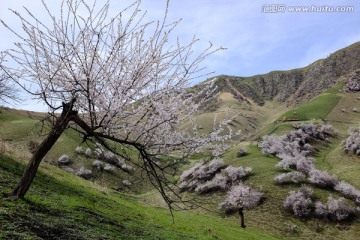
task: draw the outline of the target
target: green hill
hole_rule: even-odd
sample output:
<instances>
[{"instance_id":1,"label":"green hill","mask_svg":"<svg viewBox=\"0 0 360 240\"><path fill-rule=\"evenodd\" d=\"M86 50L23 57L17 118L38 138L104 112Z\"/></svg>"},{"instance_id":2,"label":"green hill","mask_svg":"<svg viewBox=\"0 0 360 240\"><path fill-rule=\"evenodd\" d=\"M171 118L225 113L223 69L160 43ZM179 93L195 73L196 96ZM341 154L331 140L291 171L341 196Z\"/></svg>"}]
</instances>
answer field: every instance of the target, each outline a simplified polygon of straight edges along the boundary
<instances>
[{"instance_id":1,"label":"green hill","mask_svg":"<svg viewBox=\"0 0 360 240\"><path fill-rule=\"evenodd\" d=\"M32 187L25 199L0 198L0 239L116 239L243 239L278 239L253 227L244 230L240 228L238 222L233 219L223 219L218 215L200 214L193 212L175 212L173 224L170 213L166 209L147 206L140 203L140 199L133 195L121 194L70 174L52 165L43 163ZM20 176L24 167L20 162L0 153L0 192L9 192Z\"/></svg>"},{"instance_id":2,"label":"green hill","mask_svg":"<svg viewBox=\"0 0 360 240\"><path fill-rule=\"evenodd\" d=\"M279 71L247 78L221 76L209 80L201 84L207 84L212 80L218 87L218 94L198 114L196 119L204 132L209 131L212 127L214 117L222 118L227 115L238 114L231 126L237 130L242 130L242 135L231 142L232 146L223 156L226 163L235 166L251 167L253 171L246 183L264 191L265 198L262 204L253 210L245 212L246 223L250 227L245 230L240 229L236 215L224 216L218 213L217 204L224 199L225 193L218 192L200 195L198 200L213 211L198 210L182 212L175 212L175 225L168 211L164 208L160 197L138 173L130 174L119 171L111 174L103 173L96 175L92 182L84 180L55 166L58 158L63 154L69 154L73 160L73 167L77 169L81 166L90 167L94 159L76 155L74 151L80 140L76 133L69 130L61 137L42 164L34 185L24 200L0 198L0 239L199 239L271 239L275 238L298 239L357 239L360 228L360 217L344 222L330 222L318 218L302 219L296 218L284 210L282 205L290 190L299 189L300 185L276 185L273 178L282 172L274 167L279 160L275 157L263 155L257 145L262 136L270 134L280 135L292 129L294 123L308 122L332 124L339 134L328 143L316 142L315 146L318 150L314 156L317 168L328 172L360 189L360 180L358 176L360 169L360 160L358 156L344 154L342 143L351 127L360 127L360 113L353 110L360 107L360 92L345 91L343 87L355 70L360 67L360 42L341 50L304 68L287 71ZM41 131L45 125L38 123L43 114L7 109L0 109L0 192L10 191L19 177L30 154L28 148L29 141L42 138ZM338 197L341 195L332 191L316 188L315 193L318 200L325 201L328 196ZM132 188L124 188L120 182L128 178L133 184ZM248 155L241 157L237 157L239 148L246 149ZM196 158L189 161L192 165L199 160ZM189 91L195 91L200 84Z\"/></svg>"}]
</instances>

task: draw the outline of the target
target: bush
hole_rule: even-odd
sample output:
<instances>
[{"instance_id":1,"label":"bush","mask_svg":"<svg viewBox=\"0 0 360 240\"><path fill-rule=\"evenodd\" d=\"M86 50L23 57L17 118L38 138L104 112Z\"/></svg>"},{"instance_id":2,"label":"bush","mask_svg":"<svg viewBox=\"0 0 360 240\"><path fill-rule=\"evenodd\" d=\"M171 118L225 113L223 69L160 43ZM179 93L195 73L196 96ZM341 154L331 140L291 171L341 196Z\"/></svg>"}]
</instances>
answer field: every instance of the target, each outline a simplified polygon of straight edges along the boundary
<instances>
[{"instance_id":1,"label":"bush","mask_svg":"<svg viewBox=\"0 0 360 240\"><path fill-rule=\"evenodd\" d=\"M205 163L205 161L202 161L191 168L187 170L184 171L180 177L180 181L183 181L191 179L196 180L204 180L211 179L216 173L222 169L225 165L223 160L218 158L216 158L209 162L210 163Z\"/></svg>"},{"instance_id":2,"label":"bush","mask_svg":"<svg viewBox=\"0 0 360 240\"><path fill-rule=\"evenodd\" d=\"M103 171L112 172L115 170L115 166L114 166L110 164L106 163L103 169L105 170Z\"/></svg>"},{"instance_id":3,"label":"bush","mask_svg":"<svg viewBox=\"0 0 360 240\"><path fill-rule=\"evenodd\" d=\"M86 148L85 152L85 156L89 158L92 157L92 150L90 148Z\"/></svg>"},{"instance_id":4,"label":"bush","mask_svg":"<svg viewBox=\"0 0 360 240\"><path fill-rule=\"evenodd\" d=\"M237 153L237 157L242 157L247 155L248 154L246 150L244 149L240 149Z\"/></svg>"},{"instance_id":5,"label":"bush","mask_svg":"<svg viewBox=\"0 0 360 240\"><path fill-rule=\"evenodd\" d=\"M305 174L305 175L309 175L309 174L315 167L314 162L315 164L315 159L308 157L302 157L301 159L300 157L296 163L296 167L297 171L299 171Z\"/></svg>"},{"instance_id":6,"label":"bush","mask_svg":"<svg viewBox=\"0 0 360 240\"><path fill-rule=\"evenodd\" d=\"M322 202L317 202L315 206L315 213L319 216L325 218L327 218L333 221L340 221L348 219L351 215L356 213L355 209L352 207L345 204L344 198L335 199L329 196L327 204L320 203Z\"/></svg>"},{"instance_id":7,"label":"bush","mask_svg":"<svg viewBox=\"0 0 360 240\"><path fill-rule=\"evenodd\" d=\"M316 170L318 169L312 169L309 174L309 178L308 178L310 182L315 184L320 187L325 188L333 188L338 182L337 177L328 173L324 171Z\"/></svg>"},{"instance_id":8,"label":"bush","mask_svg":"<svg viewBox=\"0 0 360 240\"><path fill-rule=\"evenodd\" d=\"M345 197L349 198L353 200L357 203L359 204L360 202L360 191L350 184L345 182L346 181L340 181L335 185L334 189Z\"/></svg>"},{"instance_id":9,"label":"bush","mask_svg":"<svg viewBox=\"0 0 360 240\"><path fill-rule=\"evenodd\" d=\"M103 162L99 160L95 160L94 162L93 160L92 167L98 170L102 170L104 166L104 163Z\"/></svg>"},{"instance_id":10,"label":"bush","mask_svg":"<svg viewBox=\"0 0 360 240\"><path fill-rule=\"evenodd\" d=\"M131 166L126 164L127 163L125 163L121 165L121 169L126 172L128 173L132 173L130 172L134 171L134 167Z\"/></svg>"},{"instance_id":11,"label":"bush","mask_svg":"<svg viewBox=\"0 0 360 240\"><path fill-rule=\"evenodd\" d=\"M195 187L195 192L200 193L205 193L216 190L225 190L227 186L227 178L224 176L220 174L216 174L214 178L202 184L198 184L196 188Z\"/></svg>"},{"instance_id":12,"label":"bush","mask_svg":"<svg viewBox=\"0 0 360 240\"><path fill-rule=\"evenodd\" d=\"M358 71L356 71L355 74L352 75L349 79L345 86L345 89L352 91L360 91L360 76Z\"/></svg>"},{"instance_id":13,"label":"bush","mask_svg":"<svg viewBox=\"0 0 360 240\"><path fill-rule=\"evenodd\" d=\"M97 147L94 151L94 152L97 157L97 158L101 159L105 159L105 156L104 151L101 147Z\"/></svg>"},{"instance_id":14,"label":"bush","mask_svg":"<svg viewBox=\"0 0 360 240\"><path fill-rule=\"evenodd\" d=\"M345 153L350 153L358 155L360 155L360 130L358 129L352 129L349 131L349 135L347 139L345 140L344 145L344 149Z\"/></svg>"},{"instance_id":15,"label":"bush","mask_svg":"<svg viewBox=\"0 0 360 240\"><path fill-rule=\"evenodd\" d=\"M126 187L130 187L132 185L130 181L126 179L122 181L123 185L128 186Z\"/></svg>"},{"instance_id":16,"label":"bush","mask_svg":"<svg viewBox=\"0 0 360 240\"><path fill-rule=\"evenodd\" d=\"M235 182L235 181L243 179L249 175L251 173L252 169L251 167L237 167L229 166L223 170L224 175L225 174L227 181Z\"/></svg>"},{"instance_id":17,"label":"bush","mask_svg":"<svg viewBox=\"0 0 360 240\"><path fill-rule=\"evenodd\" d=\"M305 174L302 173L297 171L292 171L294 172L285 173L281 174L274 178L277 184L293 183L297 184L302 183L306 181L306 177Z\"/></svg>"},{"instance_id":18,"label":"bush","mask_svg":"<svg viewBox=\"0 0 360 240\"><path fill-rule=\"evenodd\" d=\"M329 136L335 135L335 132L332 126L328 124L320 125L315 125L312 123L301 123L303 124L295 125L293 126L299 130L301 130L307 135L317 139L324 140Z\"/></svg>"},{"instance_id":19,"label":"bush","mask_svg":"<svg viewBox=\"0 0 360 240\"><path fill-rule=\"evenodd\" d=\"M92 171L87 169L83 167L82 167L76 172L76 176L77 175L85 179L89 179L92 178L93 174L93 172Z\"/></svg>"},{"instance_id":20,"label":"bush","mask_svg":"<svg viewBox=\"0 0 360 240\"><path fill-rule=\"evenodd\" d=\"M81 146L77 146L75 150L76 153L78 154L82 154L83 152L83 150Z\"/></svg>"},{"instance_id":21,"label":"bush","mask_svg":"<svg viewBox=\"0 0 360 240\"><path fill-rule=\"evenodd\" d=\"M66 154L62 155L60 158L59 156L58 163L60 165L65 165L70 164L71 160L70 162L70 157L67 155Z\"/></svg>"},{"instance_id":22,"label":"bush","mask_svg":"<svg viewBox=\"0 0 360 240\"><path fill-rule=\"evenodd\" d=\"M307 187L308 188L303 188L297 191L291 191L289 195L284 202L283 205L285 209L291 212L296 216L301 217L306 217L310 215L313 208L313 203L312 199L313 195L313 191L311 188Z\"/></svg>"}]
</instances>

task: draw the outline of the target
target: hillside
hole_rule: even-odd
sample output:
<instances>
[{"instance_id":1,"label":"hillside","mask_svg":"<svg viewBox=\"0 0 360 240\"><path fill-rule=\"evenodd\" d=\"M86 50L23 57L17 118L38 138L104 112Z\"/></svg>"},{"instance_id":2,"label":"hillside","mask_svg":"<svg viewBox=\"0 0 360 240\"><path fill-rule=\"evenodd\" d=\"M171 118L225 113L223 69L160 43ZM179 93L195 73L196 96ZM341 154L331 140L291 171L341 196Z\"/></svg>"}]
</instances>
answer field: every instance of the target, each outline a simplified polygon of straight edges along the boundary
<instances>
[{"instance_id":1,"label":"hillside","mask_svg":"<svg viewBox=\"0 0 360 240\"><path fill-rule=\"evenodd\" d=\"M267 101L276 100L285 103L289 106L293 106L303 101L308 101L325 90L333 86L340 81L343 76L345 77L354 71L360 68L360 61L359 57L360 51L360 41L342 49L337 51L326 58L317 61L306 67L287 71L275 71L265 74L248 77L237 77L222 75L215 78L215 83L218 87L220 92L231 92L237 100L249 103L254 102L259 105L263 105Z\"/></svg>"},{"instance_id":2,"label":"hillside","mask_svg":"<svg viewBox=\"0 0 360 240\"><path fill-rule=\"evenodd\" d=\"M175 223L173 223L170 213L165 209L150 207L140 203L138 197L132 195L120 194L65 172L51 165L44 163L38 173L34 184L24 200L18 199L0 198L0 239L8 240L23 239L72 239L76 240L101 239L237 239L241 236L247 239L277 239L252 227L243 232L236 221L222 219L216 216L206 215L199 215L193 212L181 212L175 213ZM0 192L8 192L22 173L23 165L16 160L0 153Z\"/></svg>"},{"instance_id":3,"label":"hillside","mask_svg":"<svg viewBox=\"0 0 360 240\"><path fill-rule=\"evenodd\" d=\"M316 141L312 142L316 150L312 155L317 169L336 175L339 180L344 180L360 190L360 180L358 176L360 169L360 156L344 153L343 142L347 137L349 128L360 128L360 91L351 91L344 88L353 75L360 80L359 73L355 71L360 65L357 53L360 51L360 42L347 47L302 69L279 71L247 78L220 76L213 79L219 90L217 95L198 113L197 120L204 132L211 129L215 116L222 118L228 115L239 114L232 123L233 129L242 130L241 136L230 143L232 147L222 156L226 164L234 166L252 167L252 173L244 182L263 192L265 197L262 203L253 210L245 211L247 230L240 229L237 215L221 215L218 210L218 203L224 199L225 192L212 192L196 196L210 211L201 209L184 212L176 212L174 225L168 211L164 209L159 194L151 189L150 185L136 171L132 174L120 171L110 173L98 172L91 181L84 180L57 167L57 159L63 154L68 154L74 162L69 166L75 169L84 166L91 168L94 160L75 153L80 140L76 134L70 130L63 135L46 157L36 178L36 182L24 200L0 198L0 239L7 239L207 239L271 239L275 238L298 239L357 239L360 228L360 217L355 217L346 221L336 222L315 217L303 218L294 217L282 207L289 191L300 189L301 184L291 184L279 185L275 183L274 178L285 171L275 168L280 158L263 154L258 145L264 135L274 134L279 136L294 129L292 124L307 123L331 124L338 133L327 141ZM0 113L0 192L7 192L13 187L30 155L28 148L29 141L42 138L43 123L38 123L43 114L1 108ZM316 200L326 201L328 197L342 197L339 193L327 188L318 188L308 181L302 183L315 189ZM203 156L189 160L188 168L198 162ZM132 184L131 188L125 187L121 182L127 178ZM245 149L248 155L239 157L237 153L241 149ZM260 77L264 79L263 83L257 83ZM347 203L354 205L350 200L346 199Z\"/></svg>"},{"instance_id":4,"label":"hillside","mask_svg":"<svg viewBox=\"0 0 360 240\"><path fill-rule=\"evenodd\" d=\"M335 52L326 58L317 61L306 67L302 68L285 71L273 71L269 73L247 77L240 77L221 75L207 80L193 87L191 91L195 91L205 84L213 83L217 88L216 94L213 100L207 103L199 114L197 119L199 124L207 131L212 127L212 119L216 116L221 119L228 113L231 115L239 114L232 125L237 129L241 129L243 138L248 138L253 136L255 131L262 129L278 118L292 107L296 107L308 102L312 99L338 83L346 81L356 70L360 68L360 42L355 43Z\"/></svg>"}]
</instances>

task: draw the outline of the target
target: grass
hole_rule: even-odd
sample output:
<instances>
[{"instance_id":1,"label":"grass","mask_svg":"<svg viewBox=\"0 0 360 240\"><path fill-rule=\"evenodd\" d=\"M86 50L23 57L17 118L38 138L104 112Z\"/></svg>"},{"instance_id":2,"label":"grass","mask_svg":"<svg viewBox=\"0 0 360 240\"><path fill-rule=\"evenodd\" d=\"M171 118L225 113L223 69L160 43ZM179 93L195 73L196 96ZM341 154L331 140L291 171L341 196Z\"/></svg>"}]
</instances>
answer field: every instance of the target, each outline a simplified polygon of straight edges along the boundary
<instances>
[{"instance_id":1,"label":"grass","mask_svg":"<svg viewBox=\"0 0 360 240\"><path fill-rule=\"evenodd\" d=\"M289 191L298 189L301 185L275 185L273 178L282 172L274 167L279 160L275 157L263 155L255 142L241 142L232 148L223 156L226 163L235 166L248 166L253 168L253 173L245 182L265 193L265 200L261 205L250 211L245 211L245 217L248 228L244 230L239 228L237 215L230 215L223 219L217 214L203 213L205 211L175 212L176 225L171 223L171 218L166 210L149 206L161 206L159 195L141 185L142 179L136 179L145 191L138 195L121 194L66 173L49 164L44 163L38 177L26 200L0 200L0 239L39 239L39 228L43 229L49 237L58 230L57 236L69 239L227 239L270 239L274 236L290 239L357 239L360 228L360 219L355 219L349 222L333 223L314 218L306 219L295 218L285 211L282 205ZM244 109L239 106L234 106L232 96L222 94L218 105L223 109L232 106L248 115L239 125L247 124L253 118L257 119L256 125L259 129L253 130L253 139L257 139L266 134L275 134L280 135L292 129L293 122L274 121L288 114L290 121L295 110L298 120L316 120L329 123L339 130L339 135L328 145L316 143L320 151L315 155L317 168L325 170L360 189L360 179L358 175L360 168L359 157L343 154L341 141L346 137L347 128L359 126L360 114L350 110L359 103L360 93L339 92L342 86L342 82L311 101L294 110L289 111L280 117L285 108L274 103L266 102L265 106ZM25 141L20 135L30 130L34 120L8 115L1 120L0 113L0 124L5 128L0 133L1 138L16 138L10 144ZM0 191L9 191L16 181L22 167L19 163L21 158L14 160L3 155L0 166ZM212 202L205 206L215 210L218 203L224 199L226 193L213 193L199 196L205 202ZM70 132L58 145L54 155L62 153L61 149L73 150L77 145L71 141L70 148L64 148L68 138L74 140L77 136ZM329 195L340 196L331 191L315 188L315 193L318 200L325 201ZM203 126L212 123L213 118L205 114L199 117ZM248 155L239 158L236 154L239 148L247 148ZM190 163L192 164L204 157L200 155ZM112 176L110 181L116 181L116 176ZM105 183L110 178L104 178ZM345 107L346 113L341 112Z\"/></svg>"},{"instance_id":2,"label":"grass","mask_svg":"<svg viewBox=\"0 0 360 240\"><path fill-rule=\"evenodd\" d=\"M120 194L67 173L51 165L43 163L35 181L25 199L0 198L0 239L240 239L277 239L270 235L251 227L244 230L239 227L238 222L232 219L223 219L219 216L205 215L192 212L176 212L174 225L170 214L166 209L150 207L139 203L139 199L135 196ZM8 156L0 154L0 192L9 192L19 177L24 166Z\"/></svg>"},{"instance_id":3,"label":"grass","mask_svg":"<svg viewBox=\"0 0 360 240\"><path fill-rule=\"evenodd\" d=\"M278 120L285 121L306 121L314 119L325 119L328 115L340 101L341 97L338 93L340 89L345 85L341 82L332 88L326 91L309 102L300 106L299 108L293 109L283 114Z\"/></svg>"}]
</instances>

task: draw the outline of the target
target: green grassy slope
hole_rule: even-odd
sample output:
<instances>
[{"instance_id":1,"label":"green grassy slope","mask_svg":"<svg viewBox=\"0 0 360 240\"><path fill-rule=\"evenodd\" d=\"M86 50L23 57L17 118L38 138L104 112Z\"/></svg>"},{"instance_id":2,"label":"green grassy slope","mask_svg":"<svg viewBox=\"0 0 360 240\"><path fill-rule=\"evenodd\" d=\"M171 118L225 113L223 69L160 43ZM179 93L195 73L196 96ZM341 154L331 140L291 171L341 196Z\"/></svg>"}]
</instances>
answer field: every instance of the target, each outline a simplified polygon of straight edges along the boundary
<instances>
[{"instance_id":1,"label":"green grassy slope","mask_svg":"<svg viewBox=\"0 0 360 240\"><path fill-rule=\"evenodd\" d=\"M0 239L277 239L270 235L251 227L244 230L240 228L237 221L222 218L217 216L197 214L193 212L175 212L175 223L173 223L169 212L165 209L150 207L139 203L138 198L134 196L120 194L72 175L54 166L43 163L32 187L25 199L0 198ZM0 154L0 192L9 192L19 177L24 166L10 157Z\"/></svg>"},{"instance_id":2,"label":"green grassy slope","mask_svg":"<svg viewBox=\"0 0 360 240\"><path fill-rule=\"evenodd\" d=\"M265 194L266 198L263 204L253 210L247 212L248 225L257 226L266 231L289 238L316 239L358 239L358 233L360 230L360 219L358 218L349 222L335 223L320 220L315 218L307 219L301 219L295 218L289 214L283 209L282 204L290 190L298 189L301 186L293 185L278 186L274 182L273 178L282 172L274 167L278 161L277 157L264 156L254 142L242 142L233 148L224 155L225 162L235 166L248 166L253 168L253 176L250 176L247 183L263 190ZM346 154L343 151L342 142L347 136L347 132L350 127L360 127L360 113L351 111L354 107L359 108L360 104L360 93L342 92L343 82L339 84L328 90L311 101L289 111L281 116L279 120L267 125L256 133L254 139L259 140L260 137L267 134L272 134L281 135L292 129L292 124L304 121L324 122L333 125L338 133L338 137L332 138L330 144L318 143L319 152L315 154L316 164L317 168L336 175L340 180L344 180L360 189L360 180L358 176L360 169L360 157ZM340 197L337 193L330 191L316 188L315 193L318 200L326 201L328 196ZM238 158L235 153L242 147L248 150L248 155L244 157ZM294 231L292 226L296 226L296 231Z\"/></svg>"},{"instance_id":3,"label":"green grassy slope","mask_svg":"<svg viewBox=\"0 0 360 240\"><path fill-rule=\"evenodd\" d=\"M342 81L335 86L329 89L309 102L300 106L300 107L291 110L283 114L279 119L283 121L306 121L314 119L325 119L328 115L338 103L342 97L339 94L339 90L343 88L344 84Z\"/></svg>"}]
</instances>

